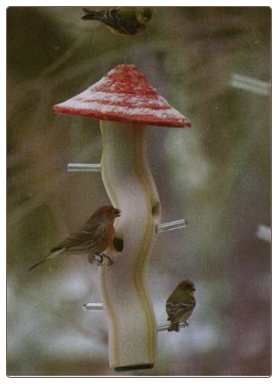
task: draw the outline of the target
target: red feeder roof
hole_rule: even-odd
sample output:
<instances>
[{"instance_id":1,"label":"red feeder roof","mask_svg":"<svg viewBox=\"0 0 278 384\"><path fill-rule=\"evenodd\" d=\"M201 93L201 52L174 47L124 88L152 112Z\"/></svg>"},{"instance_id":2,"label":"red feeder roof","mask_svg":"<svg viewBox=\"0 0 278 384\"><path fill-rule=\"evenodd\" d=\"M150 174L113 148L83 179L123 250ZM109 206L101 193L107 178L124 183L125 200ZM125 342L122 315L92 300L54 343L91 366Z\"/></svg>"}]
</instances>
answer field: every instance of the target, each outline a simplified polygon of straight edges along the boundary
<instances>
[{"instance_id":1,"label":"red feeder roof","mask_svg":"<svg viewBox=\"0 0 278 384\"><path fill-rule=\"evenodd\" d=\"M99 81L80 94L72 98L53 107L55 113L75 115L103 120L119 121L147 125L152 125L174 127L190 127L191 125L188 119L186 118L176 110L161 96L157 92L149 83L145 76L137 69L135 65L118 65Z\"/></svg>"}]
</instances>

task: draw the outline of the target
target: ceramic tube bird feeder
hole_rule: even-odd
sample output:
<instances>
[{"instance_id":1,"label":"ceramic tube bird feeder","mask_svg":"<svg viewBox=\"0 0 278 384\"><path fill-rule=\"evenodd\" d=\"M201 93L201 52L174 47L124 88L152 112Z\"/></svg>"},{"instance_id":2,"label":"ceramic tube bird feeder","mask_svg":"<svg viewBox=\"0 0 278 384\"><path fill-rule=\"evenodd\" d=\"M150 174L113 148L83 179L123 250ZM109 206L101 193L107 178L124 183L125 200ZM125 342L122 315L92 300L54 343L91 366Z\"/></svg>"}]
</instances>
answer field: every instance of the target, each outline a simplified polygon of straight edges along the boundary
<instances>
[{"instance_id":1,"label":"ceramic tube bird feeder","mask_svg":"<svg viewBox=\"0 0 278 384\"><path fill-rule=\"evenodd\" d=\"M73 98L54 107L54 112L81 116L100 120L100 126L102 134L102 147L101 174L106 191L113 205L121 210L121 216L116 222L116 237L123 240L123 249L119 251L113 247L105 252L113 259L113 264L110 268L103 267L99 270L101 298L108 317L109 333L109 354L110 366L117 370L125 370L151 368L155 363L157 326L151 302L145 284L146 264L151 254L156 235L155 228L160 222L161 210L159 197L146 156L146 125L172 127L189 127L190 123L186 118L168 104L149 83L145 76L133 65L119 65L91 87Z\"/></svg>"}]
</instances>

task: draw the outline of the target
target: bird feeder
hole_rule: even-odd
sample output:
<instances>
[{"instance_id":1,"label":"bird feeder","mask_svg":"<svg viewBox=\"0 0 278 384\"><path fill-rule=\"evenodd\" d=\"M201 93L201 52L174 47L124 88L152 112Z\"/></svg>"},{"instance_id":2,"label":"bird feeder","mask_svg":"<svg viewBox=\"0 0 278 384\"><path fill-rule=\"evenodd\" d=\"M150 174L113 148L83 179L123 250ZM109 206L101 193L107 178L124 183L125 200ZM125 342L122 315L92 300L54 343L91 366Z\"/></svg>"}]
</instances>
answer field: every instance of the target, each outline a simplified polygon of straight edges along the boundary
<instances>
[{"instance_id":1,"label":"bird feeder","mask_svg":"<svg viewBox=\"0 0 278 384\"><path fill-rule=\"evenodd\" d=\"M151 125L169 127L190 127L190 122L169 104L149 83L145 76L133 65L118 65L99 81L83 92L67 101L54 106L54 113L80 116L100 120L102 140L101 174L106 191L113 205L121 210L121 216L116 223L116 237L121 239L123 246L121 250L112 247L105 252L113 261L112 266L99 268L100 291L104 309L108 317L109 335L109 356L110 366L117 370L145 369L154 367L156 352L157 323L145 283L146 268L156 237L156 227L160 224L161 210L159 196L148 162L146 152L146 126Z\"/></svg>"}]
</instances>

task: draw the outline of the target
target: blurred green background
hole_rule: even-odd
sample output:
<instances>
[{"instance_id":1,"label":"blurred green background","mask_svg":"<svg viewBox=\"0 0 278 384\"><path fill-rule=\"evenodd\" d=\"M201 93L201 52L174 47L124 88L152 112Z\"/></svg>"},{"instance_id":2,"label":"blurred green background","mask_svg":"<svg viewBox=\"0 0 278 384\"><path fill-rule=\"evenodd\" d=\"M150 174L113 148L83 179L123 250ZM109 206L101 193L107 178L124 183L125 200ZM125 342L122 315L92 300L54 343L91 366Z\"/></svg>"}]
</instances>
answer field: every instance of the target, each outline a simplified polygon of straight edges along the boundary
<instances>
[{"instance_id":1,"label":"blurred green background","mask_svg":"<svg viewBox=\"0 0 278 384\"><path fill-rule=\"evenodd\" d=\"M47 254L50 248L80 226L96 208L109 202L99 173L67 173L67 162L99 163L101 155L101 138L98 121L68 116L54 116L52 106L73 96L89 87L119 63L135 64L147 77L160 94L192 122L191 129L170 129L150 127L148 131L148 156L161 199L164 221L186 218L189 223L188 228L159 235L148 269L147 283L159 325L166 322L165 301L177 283L187 277L195 282L197 306L190 320L190 327L177 333L159 333L158 338L158 352L156 365L153 370L124 372L125 375L271 375L271 243L258 234L259 225L271 226L271 101L269 84L271 77L271 9L267 7L155 7L153 20L146 33L136 37L114 36L103 24L81 21L82 7L10 7L7 11L7 77L8 99L7 105L8 221L7 290L8 294L7 375L117 375L108 365L108 344L107 321L104 312L83 312L82 305L86 302L99 301L98 274L96 265L89 265L86 258L60 257L28 273L28 267Z\"/></svg>"}]
</instances>

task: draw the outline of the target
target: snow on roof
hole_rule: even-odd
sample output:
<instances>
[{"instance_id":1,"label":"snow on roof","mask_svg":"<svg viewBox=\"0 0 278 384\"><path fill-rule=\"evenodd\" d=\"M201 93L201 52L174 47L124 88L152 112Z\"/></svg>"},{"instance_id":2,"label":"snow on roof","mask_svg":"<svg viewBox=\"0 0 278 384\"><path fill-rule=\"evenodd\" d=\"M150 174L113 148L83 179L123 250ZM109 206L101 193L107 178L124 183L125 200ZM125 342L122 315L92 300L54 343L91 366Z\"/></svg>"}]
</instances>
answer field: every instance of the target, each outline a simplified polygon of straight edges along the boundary
<instances>
[{"instance_id":1,"label":"snow on roof","mask_svg":"<svg viewBox=\"0 0 278 384\"><path fill-rule=\"evenodd\" d=\"M83 92L66 101L56 105L52 109L57 113L83 116L103 120L119 121L149 125L153 125L173 127L188 127L191 125L188 119L171 107L169 103L161 96L157 92L149 83L145 76L133 65L118 65L99 81Z\"/></svg>"}]
</instances>

